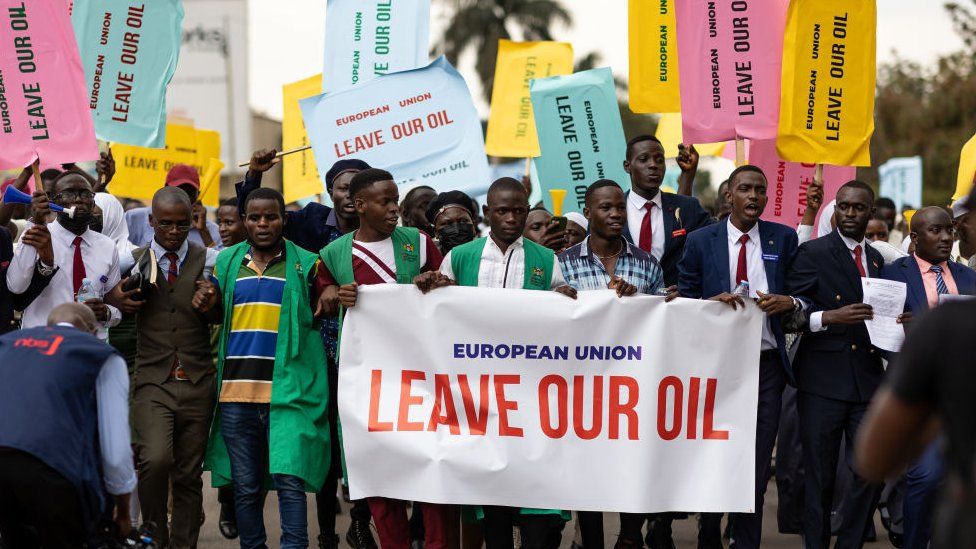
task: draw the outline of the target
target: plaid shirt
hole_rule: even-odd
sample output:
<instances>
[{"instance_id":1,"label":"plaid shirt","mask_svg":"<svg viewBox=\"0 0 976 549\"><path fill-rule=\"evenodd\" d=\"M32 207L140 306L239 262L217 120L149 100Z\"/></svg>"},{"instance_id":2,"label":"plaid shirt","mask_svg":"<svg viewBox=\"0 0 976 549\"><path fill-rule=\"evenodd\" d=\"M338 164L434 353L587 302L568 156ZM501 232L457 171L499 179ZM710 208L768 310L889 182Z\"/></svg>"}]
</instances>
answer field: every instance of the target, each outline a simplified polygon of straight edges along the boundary
<instances>
[{"instance_id":1,"label":"plaid shirt","mask_svg":"<svg viewBox=\"0 0 976 549\"><path fill-rule=\"evenodd\" d=\"M337 350L339 323L338 316L326 316L321 320L320 331L327 356L335 358ZM344 235L338 227L335 208L330 213L326 221L325 231L327 236L327 244L332 242Z\"/></svg>"},{"instance_id":2,"label":"plaid shirt","mask_svg":"<svg viewBox=\"0 0 976 549\"><path fill-rule=\"evenodd\" d=\"M596 255L591 253L588 247L589 236L585 240L559 254L560 267L567 283L578 291L607 289L611 277L601 261ZM652 295L663 286L663 272L657 260L651 255L634 245L624 241L626 248L617 258L614 275L637 287L639 293Z\"/></svg>"}]
</instances>

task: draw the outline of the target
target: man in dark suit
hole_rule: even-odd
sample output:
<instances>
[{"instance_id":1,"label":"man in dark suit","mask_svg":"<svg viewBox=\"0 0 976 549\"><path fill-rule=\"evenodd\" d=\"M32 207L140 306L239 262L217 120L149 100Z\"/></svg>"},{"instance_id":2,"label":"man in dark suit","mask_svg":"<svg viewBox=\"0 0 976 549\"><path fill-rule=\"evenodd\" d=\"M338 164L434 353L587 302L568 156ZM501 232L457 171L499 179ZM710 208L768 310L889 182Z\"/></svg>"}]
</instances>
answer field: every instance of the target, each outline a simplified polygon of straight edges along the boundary
<instances>
[{"instance_id":1,"label":"man in dark suit","mask_svg":"<svg viewBox=\"0 0 976 549\"><path fill-rule=\"evenodd\" d=\"M660 187L665 175L665 158L663 145L654 136L642 135L630 140L627 145L624 169L630 175L631 187L627 197L627 230L623 233L627 240L655 256L663 268L665 286L677 285L678 275L678 265L688 233L711 223L712 219L696 198L661 192Z\"/></svg>"},{"instance_id":2,"label":"man in dark suit","mask_svg":"<svg viewBox=\"0 0 976 549\"><path fill-rule=\"evenodd\" d=\"M742 296L732 294L733 289L744 281L749 283L750 297L755 297L759 306L766 314L761 342L756 435L755 486L755 513L733 515L732 522L733 547L759 548L762 531L762 510L765 490L770 477L770 462L778 428L783 389L792 375L781 318L782 314L800 309L800 302L784 293L786 270L797 253L798 237L794 230L784 225L759 220L767 202L767 181L761 169L750 164L738 168L730 175L724 196L732 209L728 219L699 230L688 236L679 266L679 290L682 297L723 301L733 307L744 307ZM702 528L699 534L699 548L722 548L722 543L715 522L721 515L703 515Z\"/></svg>"},{"instance_id":3,"label":"man in dark suit","mask_svg":"<svg viewBox=\"0 0 976 549\"><path fill-rule=\"evenodd\" d=\"M786 292L804 301L809 321L793 363L798 392L798 406L805 475L804 485L805 501L802 531L806 548L826 548L830 540L830 514L841 436L851 445L870 401L883 376L882 352L872 346L864 321L873 318L871 306L863 304L862 277L878 278L884 258L864 240L867 225L874 212L874 192L866 183L851 180L838 190L834 217L837 229L827 235L803 244L787 274ZM878 489L854 473L836 547L859 547L878 497Z\"/></svg>"},{"instance_id":4,"label":"man in dark suit","mask_svg":"<svg viewBox=\"0 0 976 549\"><path fill-rule=\"evenodd\" d=\"M883 269L882 276L887 279L904 282L907 287L905 312L919 314L937 306L942 295L976 295L976 272L966 266L951 260L954 230L952 217L943 209L938 207L927 207L920 210L912 217L910 237L915 245L915 254L897 260ZM930 445L920 458L909 468L905 478L904 521L905 548L926 547L931 536L931 509L936 488L942 476L943 462L938 443Z\"/></svg>"}]
</instances>

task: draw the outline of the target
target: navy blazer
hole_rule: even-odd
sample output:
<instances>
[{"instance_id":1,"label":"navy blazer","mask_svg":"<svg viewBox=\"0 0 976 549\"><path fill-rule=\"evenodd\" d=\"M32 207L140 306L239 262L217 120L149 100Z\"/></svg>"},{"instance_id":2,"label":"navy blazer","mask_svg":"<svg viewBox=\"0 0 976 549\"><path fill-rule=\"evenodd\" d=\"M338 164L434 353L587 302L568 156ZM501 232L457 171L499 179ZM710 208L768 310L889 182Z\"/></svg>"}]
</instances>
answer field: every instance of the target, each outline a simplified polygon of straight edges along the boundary
<instances>
[{"instance_id":1,"label":"navy blazer","mask_svg":"<svg viewBox=\"0 0 976 549\"><path fill-rule=\"evenodd\" d=\"M701 205L697 198L660 191L661 192L665 241L663 256L658 259L663 271L663 279L666 286L678 284L678 265L688 235L699 228L709 225L714 221L708 213ZM624 229L624 236L629 243L636 244L629 230ZM624 199L629 199L629 190Z\"/></svg>"},{"instance_id":2,"label":"navy blazer","mask_svg":"<svg viewBox=\"0 0 976 549\"><path fill-rule=\"evenodd\" d=\"M329 226L327 223L333 208L316 202L311 202L299 211L286 211L287 221L283 230L283 236L305 250L316 254L331 241L330 237L332 232L338 229ZM244 181L236 183L235 187L240 215L244 216L245 199L250 192L260 187L262 177L248 178L246 174Z\"/></svg>"},{"instance_id":3,"label":"navy blazer","mask_svg":"<svg viewBox=\"0 0 976 549\"><path fill-rule=\"evenodd\" d=\"M678 287L681 297L706 299L732 291L730 277L730 260L728 246L728 228L726 219L689 234L685 244L683 256L678 265L679 273ZM787 268L792 262L798 251L798 238L794 229L781 224L759 220L759 229L763 262L769 293L784 295ZM790 382L795 383L780 315L770 316L770 326L777 343L783 367Z\"/></svg>"},{"instance_id":4,"label":"navy blazer","mask_svg":"<svg viewBox=\"0 0 976 549\"><path fill-rule=\"evenodd\" d=\"M865 325L861 323L854 325L831 325L821 332L806 331L802 336L793 365L798 390L845 402L864 403L870 400L881 381L884 371L881 359L884 352L872 346ZM808 318L813 312L831 310L863 302L861 278L850 251L836 230L829 234L802 244L792 266L787 270L786 289L788 294L805 300L810 305L806 310ZM868 244L865 248L869 277L878 278L884 263L882 255Z\"/></svg>"},{"instance_id":5,"label":"navy blazer","mask_svg":"<svg viewBox=\"0 0 976 549\"><path fill-rule=\"evenodd\" d=\"M882 268L882 277L889 280L904 282L907 286L905 311L915 314L919 314L929 309L928 301L919 266L914 256L906 256ZM950 260L948 266L958 291L959 295L976 295L976 272L966 266Z\"/></svg>"}]
</instances>

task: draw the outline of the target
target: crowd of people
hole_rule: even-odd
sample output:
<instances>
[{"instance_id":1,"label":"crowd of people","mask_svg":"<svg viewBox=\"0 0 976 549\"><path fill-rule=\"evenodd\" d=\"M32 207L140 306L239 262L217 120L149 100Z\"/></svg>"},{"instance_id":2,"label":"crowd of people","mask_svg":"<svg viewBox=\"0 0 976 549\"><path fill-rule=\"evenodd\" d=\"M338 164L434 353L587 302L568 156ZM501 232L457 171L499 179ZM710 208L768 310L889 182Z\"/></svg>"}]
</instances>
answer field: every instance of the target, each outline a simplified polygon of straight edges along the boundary
<instances>
[{"instance_id":1,"label":"crowd of people","mask_svg":"<svg viewBox=\"0 0 976 549\"><path fill-rule=\"evenodd\" d=\"M560 220L528 199L530 182L503 177L492 183L483 206L462 192L416 187L401 197L394 174L359 160L339 160L324 176L332 207L313 202L300 209L287 207L280 192L261 186L262 175L279 162L274 150L256 151L234 197L220 204L213 222L199 203L200 177L191 166L175 165L147 207L128 209L105 190L115 168L110 155L103 155L93 176L75 166L45 172L29 207L0 205L0 332L0 408L0 545L7 547L80 547L104 534L125 535L135 523L153 522L158 547L196 548L203 517L204 469L219 490L221 533L247 549L267 546L264 511L267 490L276 490L284 548L308 547L307 492L315 493L320 547L337 548L336 517L343 458L337 409L339 337L344 312L356 306L360 286L390 283L414 285L425 293L453 285L557 292L573 300L579 292L610 289L622 298L638 295L721 301L736 310L752 299L765 315L760 345L755 460L755 513L730 514L700 513L698 547L760 547L764 496L775 465L779 531L798 534L807 548L860 546L874 535L874 516L882 499L890 540L907 548L972 546L976 495L972 418L966 397L976 381L963 353L976 303L940 304L956 296L976 294L976 206L971 199L917 210L909 226L897 227L895 205L858 180L845 183L827 205L819 180L806 190L806 210L797 228L764 221L768 182L760 167L740 165L720 187L716 203L704 205L690 195L699 157L693 147L681 150L679 193L664 192L665 151L658 139L644 134L628 141L623 165L631 181L597 180L587 187L584 210ZM351 503L347 543L357 549L384 549L475 547L556 549L573 510L448 505L405 501L373 497ZM602 512L578 511L576 543L583 548L673 548L672 523L688 514L621 514L617 538L606 537ZM903 354L873 347L865 323L874 313L862 300L861 278L895 279L908 285L903 322L909 333ZM24 189L31 174L27 169L13 184ZM945 513L934 513L940 486ZM74 211L52 213L52 202Z\"/></svg>"}]
</instances>

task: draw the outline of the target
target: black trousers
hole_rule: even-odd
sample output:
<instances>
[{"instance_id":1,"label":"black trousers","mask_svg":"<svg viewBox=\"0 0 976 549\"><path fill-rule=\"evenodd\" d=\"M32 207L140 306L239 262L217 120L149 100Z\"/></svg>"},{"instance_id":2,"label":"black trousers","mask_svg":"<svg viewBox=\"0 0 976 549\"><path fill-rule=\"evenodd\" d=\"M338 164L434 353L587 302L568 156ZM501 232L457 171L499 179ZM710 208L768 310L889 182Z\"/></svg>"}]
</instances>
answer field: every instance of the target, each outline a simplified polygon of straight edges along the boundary
<instances>
[{"instance_id":1,"label":"black trousers","mask_svg":"<svg viewBox=\"0 0 976 549\"><path fill-rule=\"evenodd\" d=\"M483 526L486 549L514 549L513 529L516 524L520 527L521 539L521 548L526 549L558 549L561 541L561 534L565 523L560 516L547 514L533 515L520 514L519 508L496 506L484 506L483 510L484 514Z\"/></svg>"},{"instance_id":2,"label":"black trousers","mask_svg":"<svg viewBox=\"0 0 976 549\"><path fill-rule=\"evenodd\" d=\"M764 496L771 474L771 457L776 440L781 412L783 390L786 384L786 377L778 350L762 352L760 360L756 437L755 477L755 513L735 513L731 519L733 540L735 548L758 548L761 543Z\"/></svg>"},{"instance_id":3,"label":"black trousers","mask_svg":"<svg viewBox=\"0 0 976 549\"><path fill-rule=\"evenodd\" d=\"M580 529L582 545L584 549L599 549L604 547L604 538L603 515L601 512L584 511L577 511L577 519Z\"/></svg>"},{"instance_id":4,"label":"black trousers","mask_svg":"<svg viewBox=\"0 0 976 549\"><path fill-rule=\"evenodd\" d=\"M831 522L830 517L841 439L851 448L869 403L851 403L802 392L797 397L805 475L804 482L805 505L803 519L803 536L805 549L828 548L831 534ZM862 546L864 536L880 494L880 487L869 484L853 471L852 463L848 463L853 477L844 507L836 545L837 549L858 548Z\"/></svg>"},{"instance_id":5,"label":"black trousers","mask_svg":"<svg viewBox=\"0 0 976 549\"><path fill-rule=\"evenodd\" d=\"M83 512L77 492L65 477L31 454L8 448L0 448L0 536L7 547L19 549L50 548L80 548L87 542L88 525L83 523Z\"/></svg>"}]
</instances>

